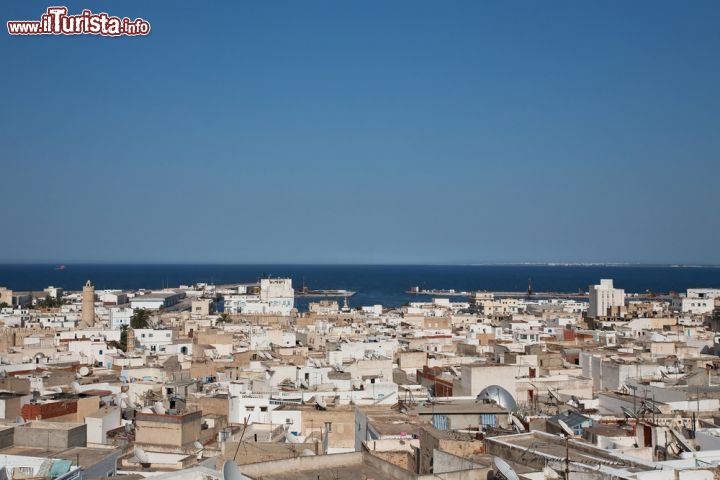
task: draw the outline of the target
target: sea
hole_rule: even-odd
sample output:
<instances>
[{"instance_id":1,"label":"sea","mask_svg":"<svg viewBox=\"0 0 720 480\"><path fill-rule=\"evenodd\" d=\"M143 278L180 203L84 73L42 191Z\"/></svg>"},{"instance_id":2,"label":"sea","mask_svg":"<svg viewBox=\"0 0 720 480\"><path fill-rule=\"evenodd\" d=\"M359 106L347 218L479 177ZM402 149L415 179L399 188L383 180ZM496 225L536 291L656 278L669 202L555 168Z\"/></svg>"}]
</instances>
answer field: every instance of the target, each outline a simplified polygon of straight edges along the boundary
<instances>
[{"instance_id":1,"label":"sea","mask_svg":"<svg viewBox=\"0 0 720 480\"><path fill-rule=\"evenodd\" d=\"M406 294L406 290L416 286L422 289L454 289L460 291L482 290L493 291L527 291L530 281L534 291L570 292L587 291L589 285L595 284L605 278L613 279L616 288L622 288L629 293L658 293L683 292L688 288L720 288L720 266L558 265L293 265L185 264L70 264L64 266L40 264L0 264L0 285L18 291L40 291L49 286L61 287L69 291L79 291L88 279L99 289L157 289L197 283L222 284L253 282L263 277L290 277L296 289L303 285L313 289L344 289L358 292L347 300L350 307L379 304L388 307L399 307L409 302L430 298ZM308 302L319 299L297 298L296 305L300 311L306 311Z\"/></svg>"}]
</instances>

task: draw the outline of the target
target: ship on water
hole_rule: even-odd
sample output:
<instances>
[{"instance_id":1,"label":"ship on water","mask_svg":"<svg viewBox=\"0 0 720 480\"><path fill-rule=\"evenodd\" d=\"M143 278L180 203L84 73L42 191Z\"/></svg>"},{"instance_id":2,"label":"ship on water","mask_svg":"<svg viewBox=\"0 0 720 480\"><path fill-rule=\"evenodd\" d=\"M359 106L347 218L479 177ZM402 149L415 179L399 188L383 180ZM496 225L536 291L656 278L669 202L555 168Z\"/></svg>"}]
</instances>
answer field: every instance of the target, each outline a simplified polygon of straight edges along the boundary
<instances>
[{"instance_id":1,"label":"ship on water","mask_svg":"<svg viewBox=\"0 0 720 480\"><path fill-rule=\"evenodd\" d=\"M357 291L353 291L342 289L311 289L304 285L295 291L295 297L349 297L355 295Z\"/></svg>"}]
</instances>

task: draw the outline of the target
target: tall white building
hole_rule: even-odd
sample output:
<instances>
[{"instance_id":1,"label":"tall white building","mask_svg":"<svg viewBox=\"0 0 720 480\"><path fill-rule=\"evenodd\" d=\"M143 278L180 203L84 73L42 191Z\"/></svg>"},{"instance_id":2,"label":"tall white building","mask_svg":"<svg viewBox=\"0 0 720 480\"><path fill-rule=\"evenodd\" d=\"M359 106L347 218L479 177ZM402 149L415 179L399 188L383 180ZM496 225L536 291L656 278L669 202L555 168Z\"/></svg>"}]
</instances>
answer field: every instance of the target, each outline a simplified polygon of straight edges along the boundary
<instances>
[{"instance_id":1,"label":"tall white building","mask_svg":"<svg viewBox=\"0 0 720 480\"><path fill-rule=\"evenodd\" d=\"M601 279L600 284L589 286L589 306L587 316L591 318L606 317L610 308L624 306L625 302L625 293L624 289L618 289L614 288L612 279Z\"/></svg>"},{"instance_id":2,"label":"tall white building","mask_svg":"<svg viewBox=\"0 0 720 480\"><path fill-rule=\"evenodd\" d=\"M274 279L261 279L259 284L247 285L239 285L237 294L229 294L224 297L224 310L233 313L260 314L289 315L294 307L294 292L291 279L272 278Z\"/></svg>"}]
</instances>

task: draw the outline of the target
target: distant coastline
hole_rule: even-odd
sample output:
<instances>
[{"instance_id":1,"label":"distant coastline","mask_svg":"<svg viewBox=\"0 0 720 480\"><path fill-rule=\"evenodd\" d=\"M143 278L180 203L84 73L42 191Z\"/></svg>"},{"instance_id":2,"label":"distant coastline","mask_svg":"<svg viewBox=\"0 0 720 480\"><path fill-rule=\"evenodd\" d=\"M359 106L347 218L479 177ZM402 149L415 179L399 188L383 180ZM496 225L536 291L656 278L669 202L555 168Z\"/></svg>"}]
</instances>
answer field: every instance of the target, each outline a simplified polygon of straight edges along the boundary
<instances>
[{"instance_id":1,"label":"distant coastline","mask_svg":"<svg viewBox=\"0 0 720 480\"><path fill-rule=\"evenodd\" d=\"M350 306L382 304L393 308L417 300L417 297L406 293L411 288L465 291L495 291L518 292L527 291L530 281L535 292L582 292L603 278L613 278L616 286L630 293L653 293L664 294L684 291L689 288L720 288L720 268L708 266L648 265L593 263L574 264L564 263L542 264L538 263L458 265L355 265L309 264L76 264L64 262L65 269L56 271L57 263L37 264L0 264L0 285L18 291L39 291L51 285L73 291L80 290L85 281L91 280L98 290L109 289L137 290L170 288L198 283L225 284L254 282L264 276L292 278L294 287L298 289L304 284L319 290L341 289L358 292L347 300ZM309 299L296 298L296 306L305 310Z\"/></svg>"}]
</instances>

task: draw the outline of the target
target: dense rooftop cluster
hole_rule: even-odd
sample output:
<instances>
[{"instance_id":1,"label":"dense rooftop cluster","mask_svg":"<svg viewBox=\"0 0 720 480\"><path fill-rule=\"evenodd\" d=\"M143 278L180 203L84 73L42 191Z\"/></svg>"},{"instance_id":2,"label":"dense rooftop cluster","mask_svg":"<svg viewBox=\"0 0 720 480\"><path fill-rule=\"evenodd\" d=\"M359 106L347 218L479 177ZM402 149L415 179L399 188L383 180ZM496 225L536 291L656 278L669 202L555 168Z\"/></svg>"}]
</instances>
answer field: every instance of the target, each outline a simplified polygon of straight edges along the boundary
<instances>
[{"instance_id":1,"label":"dense rooftop cluster","mask_svg":"<svg viewBox=\"0 0 720 480\"><path fill-rule=\"evenodd\" d=\"M323 479L502 478L506 480L562 478L713 479L720 461L720 334L720 289L691 289L680 295L627 294L605 279L582 294L513 296L474 291L388 309L378 304L349 309L346 291L333 291L340 299L317 299L305 313L294 308L295 292L289 279L264 279L252 284L215 286L203 284L153 291L96 290L89 281L78 293L50 287L39 293L0 291L0 479L44 478L62 480L114 477L164 479Z\"/></svg>"}]
</instances>

